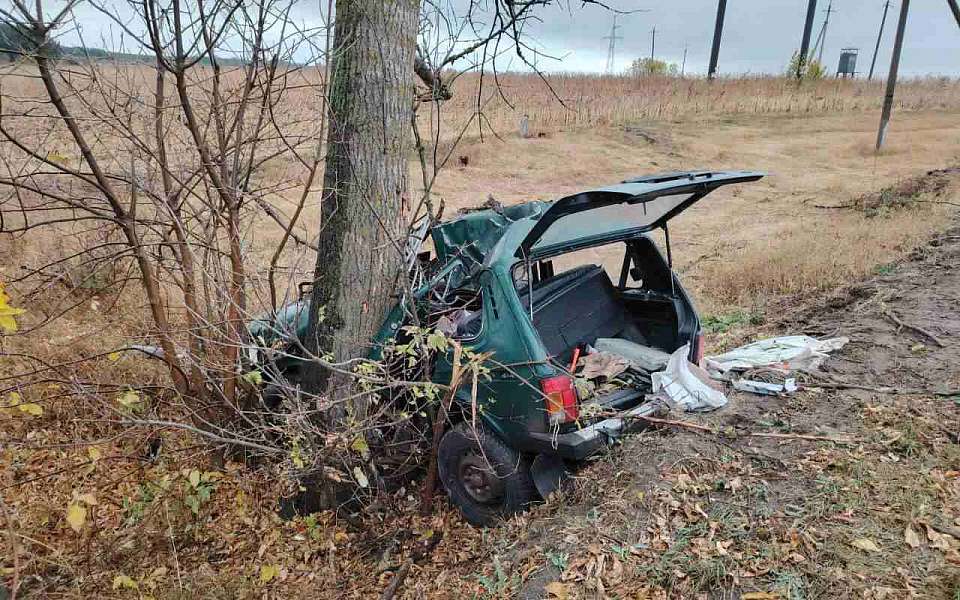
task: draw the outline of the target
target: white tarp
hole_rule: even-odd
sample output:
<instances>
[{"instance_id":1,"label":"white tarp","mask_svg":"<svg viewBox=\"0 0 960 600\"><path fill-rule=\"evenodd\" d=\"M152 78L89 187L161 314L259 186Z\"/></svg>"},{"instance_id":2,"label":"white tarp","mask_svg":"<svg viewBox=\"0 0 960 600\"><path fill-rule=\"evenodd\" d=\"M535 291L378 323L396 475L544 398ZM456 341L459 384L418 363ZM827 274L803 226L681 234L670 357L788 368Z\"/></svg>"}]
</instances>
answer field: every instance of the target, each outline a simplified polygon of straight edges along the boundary
<instances>
[{"instance_id":1,"label":"white tarp","mask_svg":"<svg viewBox=\"0 0 960 600\"><path fill-rule=\"evenodd\" d=\"M681 407L688 411L701 411L712 410L724 406L727 402L726 395L707 384L709 380L706 373L696 365L691 364L688 359L690 349L687 343L671 355L664 371L653 373L651 377L653 394L667 399L672 408ZM702 378L696 374L694 370L702 372Z\"/></svg>"},{"instance_id":2,"label":"white tarp","mask_svg":"<svg viewBox=\"0 0 960 600\"><path fill-rule=\"evenodd\" d=\"M820 340L807 336L795 335L761 340L735 349L723 354L705 358L705 366L712 376L724 379L730 371L744 371L759 367L774 367L788 371L817 369L830 353L839 349L849 342L849 338L839 337Z\"/></svg>"}]
</instances>

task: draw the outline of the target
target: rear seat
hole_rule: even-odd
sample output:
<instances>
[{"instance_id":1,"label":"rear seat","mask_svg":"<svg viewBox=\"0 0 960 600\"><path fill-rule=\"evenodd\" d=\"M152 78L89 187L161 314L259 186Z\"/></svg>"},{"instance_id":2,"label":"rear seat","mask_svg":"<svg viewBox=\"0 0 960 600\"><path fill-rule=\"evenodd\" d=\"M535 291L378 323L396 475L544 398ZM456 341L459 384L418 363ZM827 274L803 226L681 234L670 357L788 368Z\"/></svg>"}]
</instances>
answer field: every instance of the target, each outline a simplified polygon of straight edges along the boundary
<instances>
[{"instance_id":1,"label":"rear seat","mask_svg":"<svg viewBox=\"0 0 960 600\"><path fill-rule=\"evenodd\" d=\"M598 337L616 337L623 332L627 325L625 311L618 298L615 288L605 271L600 266L588 266L579 270L572 278L568 272L542 283L534 292L534 324L549 354L562 360L569 360L575 347L582 344L593 344Z\"/></svg>"}]
</instances>

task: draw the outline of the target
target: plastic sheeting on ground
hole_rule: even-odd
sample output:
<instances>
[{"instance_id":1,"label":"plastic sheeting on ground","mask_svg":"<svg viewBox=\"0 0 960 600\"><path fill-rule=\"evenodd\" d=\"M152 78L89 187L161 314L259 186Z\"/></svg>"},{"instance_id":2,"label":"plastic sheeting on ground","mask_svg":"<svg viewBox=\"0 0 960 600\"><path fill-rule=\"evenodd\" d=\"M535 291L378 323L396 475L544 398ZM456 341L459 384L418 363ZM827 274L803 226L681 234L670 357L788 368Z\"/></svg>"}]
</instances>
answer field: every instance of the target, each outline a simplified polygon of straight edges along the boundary
<instances>
[{"instance_id":1,"label":"plastic sheeting on ground","mask_svg":"<svg viewBox=\"0 0 960 600\"><path fill-rule=\"evenodd\" d=\"M699 367L688 362L689 344L685 344L671 355L664 371L653 373L651 376L653 395L664 398L672 408L682 408L688 411L705 411L720 408L728 402L724 393L709 386L709 376Z\"/></svg>"},{"instance_id":2,"label":"plastic sheeting on ground","mask_svg":"<svg viewBox=\"0 0 960 600\"><path fill-rule=\"evenodd\" d=\"M712 377L728 380L730 371L744 371L760 367L774 367L788 371L817 369L830 353L839 349L849 342L849 338L839 337L820 340L805 335L793 335L760 340L719 355L705 358L705 364Z\"/></svg>"}]
</instances>

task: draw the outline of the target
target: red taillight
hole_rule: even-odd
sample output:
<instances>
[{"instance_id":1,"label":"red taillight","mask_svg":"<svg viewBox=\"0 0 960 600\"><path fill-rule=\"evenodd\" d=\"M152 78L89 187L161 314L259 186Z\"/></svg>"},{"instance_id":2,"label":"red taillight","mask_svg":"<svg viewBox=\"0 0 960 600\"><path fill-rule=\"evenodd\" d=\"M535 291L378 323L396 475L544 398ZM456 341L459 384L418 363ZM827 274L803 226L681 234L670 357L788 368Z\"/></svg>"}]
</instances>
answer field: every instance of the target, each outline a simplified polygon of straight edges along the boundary
<instances>
[{"instance_id":1,"label":"red taillight","mask_svg":"<svg viewBox=\"0 0 960 600\"><path fill-rule=\"evenodd\" d=\"M541 380L541 388L545 397L545 401L550 423L554 425L576 421L579 415L578 399L572 378L565 375L561 375Z\"/></svg>"},{"instance_id":2,"label":"red taillight","mask_svg":"<svg viewBox=\"0 0 960 600\"><path fill-rule=\"evenodd\" d=\"M705 353L705 340L702 331L696 336L695 357L694 363L699 366L703 366L703 361Z\"/></svg>"}]
</instances>

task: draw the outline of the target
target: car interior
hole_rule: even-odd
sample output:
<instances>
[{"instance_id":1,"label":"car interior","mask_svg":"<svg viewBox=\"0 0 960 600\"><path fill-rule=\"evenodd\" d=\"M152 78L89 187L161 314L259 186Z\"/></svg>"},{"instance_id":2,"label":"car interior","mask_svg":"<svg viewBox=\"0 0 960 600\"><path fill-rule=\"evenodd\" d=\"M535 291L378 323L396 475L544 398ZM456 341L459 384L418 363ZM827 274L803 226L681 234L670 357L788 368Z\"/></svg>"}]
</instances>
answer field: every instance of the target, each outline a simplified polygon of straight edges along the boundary
<instances>
[{"instance_id":1,"label":"car interior","mask_svg":"<svg viewBox=\"0 0 960 600\"><path fill-rule=\"evenodd\" d=\"M606 270L598 264L581 264L555 274L556 258L540 261L529 268L529 277L523 262L514 273L514 283L522 304L529 311L532 302L533 324L551 357L560 364L569 364L575 349L595 344L598 338L619 338L666 352L672 352L690 340L696 329L696 316L688 299L678 288L669 267L653 241L646 235L619 244L624 253L619 281L615 285Z\"/></svg>"}]
</instances>

